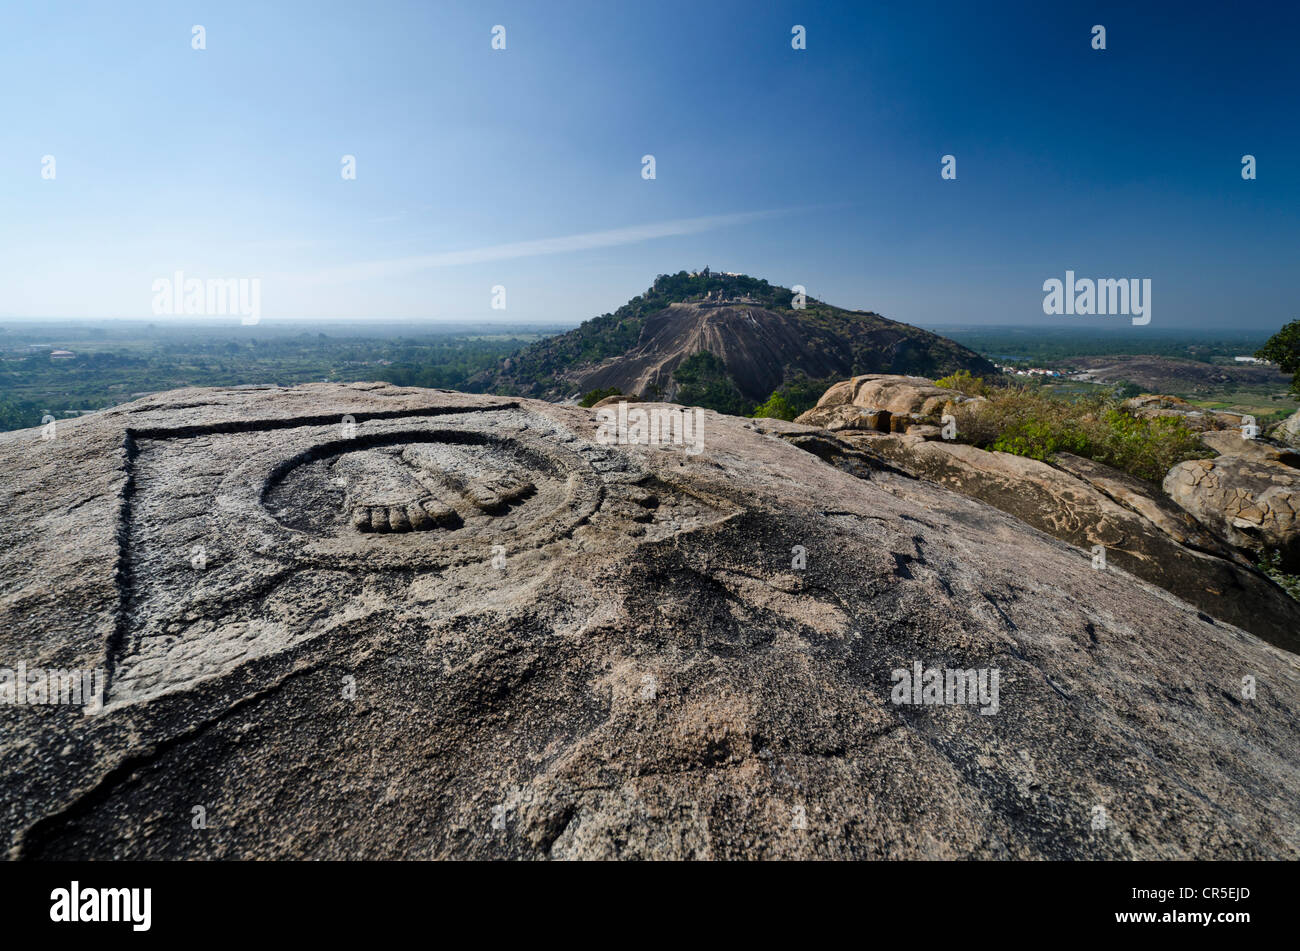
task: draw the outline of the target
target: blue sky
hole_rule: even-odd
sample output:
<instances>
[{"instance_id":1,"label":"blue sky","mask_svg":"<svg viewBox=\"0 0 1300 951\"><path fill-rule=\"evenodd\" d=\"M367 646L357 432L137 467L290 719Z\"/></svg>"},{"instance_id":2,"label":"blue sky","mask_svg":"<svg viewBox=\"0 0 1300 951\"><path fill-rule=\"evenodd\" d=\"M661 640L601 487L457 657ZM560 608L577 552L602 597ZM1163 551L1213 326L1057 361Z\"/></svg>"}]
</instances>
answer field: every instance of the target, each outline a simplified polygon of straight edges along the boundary
<instances>
[{"instance_id":1,"label":"blue sky","mask_svg":"<svg viewBox=\"0 0 1300 951\"><path fill-rule=\"evenodd\" d=\"M662 273L708 265L806 286L812 296L923 325L1028 323L1054 326L1125 318L1044 316L1042 282L1073 268L1080 276L1151 278L1153 328L1274 328L1300 315L1300 66L1297 5L1045 3L1001 4L656 3L144 2L117 4L7 0L0 12L0 317L151 317L152 281L182 270L188 278L260 278L264 316L572 323L615 308ZM1242 181L1241 155L1257 156L1258 180ZM940 179L941 155L957 157L957 180ZM1107 50L1090 48L1092 25L1106 25ZM791 49L792 25L807 27L807 50ZM340 177L342 155L356 156L356 180ZM491 28L506 26L506 50L491 50ZM506 310L490 309L493 285L506 287ZM205 26L206 50L191 49L192 25ZM641 178L641 156L654 154L657 178ZM56 178L41 178L42 156L55 156Z\"/></svg>"}]
</instances>

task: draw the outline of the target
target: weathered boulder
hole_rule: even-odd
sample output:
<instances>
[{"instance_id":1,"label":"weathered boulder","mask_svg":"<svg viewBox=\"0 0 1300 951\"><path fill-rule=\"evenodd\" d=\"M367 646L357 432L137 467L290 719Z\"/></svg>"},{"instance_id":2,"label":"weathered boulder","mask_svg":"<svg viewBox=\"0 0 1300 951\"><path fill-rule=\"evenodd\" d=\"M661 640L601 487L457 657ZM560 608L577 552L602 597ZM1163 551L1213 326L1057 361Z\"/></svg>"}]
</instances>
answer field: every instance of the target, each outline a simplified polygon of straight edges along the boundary
<instances>
[{"instance_id":1,"label":"weathered boulder","mask_svg":"<svg viewBox=\"0 0 1300 951\"><path fill-rule=\"evenodd\" d=\"M928 416L938 413L948 403L961 403L970 399L958 391L940 387L922 377L896 375L866 374L830 386L818 402L817 408L827 408L846 404L870 409L885 410L894 415L907 415ZM801 417L795 421L811 425L818 425Z\"/></svg>"},{"instance_id":2,"label":"weathered boulder","mask_svg":"<svg viewBox=\"0 0 1300 951\"><path fill-rule=\"evenodd\" d=\"M935 414L909 413L905 414L891 414L889 421L889 432L904 433L914 427L925 426L931 426L940 418Z\"/></svg>"},{"instance_id":3,"label":"weathered boulder","mask_svg":"<svg viewBox=\"0 0 1300 951\"><path fill-rule=\"evenodd\" d=\"M795 424L704 415L703 449L598 443L596 413L576 407L377 385L174 391L65 423L48 442L36 430L0 434L0 667L106 671L102 709L22 701L0 705L0 842L12 858L943 858L1300 858L1300 675L1291 656L1116 567L1094 571L1084 553L988 505L895 471L876 454ZM898 691L916 663L1001 684L994 704L953 689L909 699ZM389 532L365 531L352 520L358 510L383 511Z\"/></svg>"},{"instance_id":4,"label":"weathered boulder","mask_svg":"<svg viewBox=\"0 0 1300 951\"><path fill-rule=\"evenodd\" d=\"M891 414L888 410L870 409L847 403L819 405L800 415L795 422L831 431L836 431L844 429L861 429L890 432Z\"/></svg>"},{"instance_id":5,"label":"weathered boulder","mask_svg":"<svg viewBox=\"0 0 1300 951\"><path fill-rule=\"evenodd\" d=\"M951 405L976 405L983 398L970 398L957 391L936 386L930 381L920 377L896 375L866 374L832 385L813 408L800 415L794 422L831 431L862 430L903 433L919 427L930 426L940 421L940 414Z\"/></svg>"},{"instance_id":6,"label":"weathered boulder","mask_svg":"<svg viewBox=\"0 0 1300 951\"><path fill-rule=\"evenodd\" d=\"M1300 449L1300 410L1297 411L1277 425L1269 434L1272 438L1294 449Z\"/></svg>"},{"instance_id":7,"label":"weathered boulder","mask_svg":"<svg viewBox=\"0 0 1300 951\"><path fill-rule=\"evenodd\" d=\"M1281 554L1283 567L1291 571L1300 570L1300 470L1276 461L1239 456L1222 456L1212 460L1193 460L1176 465L1165 478L1163 488L1172 500L1199 520L1240 548L1257 552L1276 551Z\"/></svg>"},{"instance_id":8,"label":"weathered boulder","mask_svg":"<svg viewBox=\"0 0 1300 951\"><path fill-rule=\"evenodd\" d=\"M940 427L927 424L909 424L905 430L906 434L927 439L937 439L941 438L942 431Z\"/></svg>"},{"instance_id":9,"label":"weathered boulder","mask_svg":"<svg viewBox=\"0 0 1300 951\"><path fill-rule=\"evenodd\" d=\"M1286 446L1261 439L1245 437L1240 430L1229 430L1207 431L1201 434L1201 442L1223 456L1238 457L1252 461L1264 463L1273 463L1295 468L1300 466L1300 454Z\"/></svg>"},{"instance_id":10,"label":"weathered boulder","mask_svg":"<svg viewBox=\"0 0 1300 951\"><path fill-rule=\"evenodd\" d=\"M953 442L927 440L911 435L865 435L846 431L836 435L857 449L874 452L909 475L946 487L999 508L1031 526L1087 551L1101 545L1108 565L1116 565L1188 601L1211 616L1240 626L1288 650L1300 652L1300 604L1182 511L1123 472L1077 456L1059 454L1056 467L1036 460Z\"/></svg>"}]
</instances>

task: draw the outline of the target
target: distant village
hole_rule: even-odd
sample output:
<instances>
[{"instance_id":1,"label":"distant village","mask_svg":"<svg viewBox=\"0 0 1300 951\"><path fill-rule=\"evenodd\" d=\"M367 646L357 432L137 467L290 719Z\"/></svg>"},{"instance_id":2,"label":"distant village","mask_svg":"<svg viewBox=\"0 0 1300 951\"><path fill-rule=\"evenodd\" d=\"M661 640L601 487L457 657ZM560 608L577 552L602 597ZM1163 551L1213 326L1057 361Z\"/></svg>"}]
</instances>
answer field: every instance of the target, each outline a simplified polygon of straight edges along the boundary
<instances>
[{"instance_id":1,"label":"distant village","mask_svg":"<svg viewBox=\"0 0 1300 951\"><path fill-rule=\"evenodd\" d=\"M1009 365L1002 365L994 363L994 366L1000 371L1008 375L1025 376L1060 377L1066 375L1060 371L1043 368L1019 368Z\"/></svg>"},{"instance_id":2,"label":"distant village","mask_svg":"<svg viewBox=\"0 0 1300 951\"><path fill-rule=\"evenodd\" d=\"M1097 382L1093 375L1096 371L1082 371L1072 368L1058 370L1039 367L1026 368L994 363L995 368L1008 375L1023 377L1036 377L1066 379L1079 382ZM1273 365L1268 361L1252 356L1233 356L1234 363L1245 365L1253 365L1268 366Z\"/></svg>"},{"instance_id":3,"label":"distant village","mask_svg":"<svg viewBox=\"0 0 1300 951\"><path fill-rule=\"evenodd\" d=\"M35 353L48 352L50 360L67 360L75 358L75 353L65 349L55 349L52 344L33 344L16 347L6 348L6 352L21 354L26 353Z\"/></svg>"}]
</instances>

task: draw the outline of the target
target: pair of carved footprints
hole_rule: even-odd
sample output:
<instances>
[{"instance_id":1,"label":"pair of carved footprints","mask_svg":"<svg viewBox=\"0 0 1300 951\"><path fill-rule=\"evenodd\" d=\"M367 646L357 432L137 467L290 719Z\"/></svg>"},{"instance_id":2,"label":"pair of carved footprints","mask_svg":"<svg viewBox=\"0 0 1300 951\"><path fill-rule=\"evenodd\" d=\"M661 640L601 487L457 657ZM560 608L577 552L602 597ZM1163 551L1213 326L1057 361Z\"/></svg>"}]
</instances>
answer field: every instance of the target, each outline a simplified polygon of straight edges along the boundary
<instances>
[{"instance_id":1,"label":"pair of carved footprints","mask_svg":"<svg viewBox=\"0 0 1300 951\"><path fill-rule=\"evenodd\" d=\"M454 508L434 496L429 496L401 504L358 504L351 507L350 518L353 527L362 532L393 533L431 530L441 528L452 529L462 525L462 518ZM513 504L526 498L535 491L534 483L521 478L495 478L474 481L465 486L462 495L477 509L487 514L499 514Z\"/></svg>"}]
</instances>

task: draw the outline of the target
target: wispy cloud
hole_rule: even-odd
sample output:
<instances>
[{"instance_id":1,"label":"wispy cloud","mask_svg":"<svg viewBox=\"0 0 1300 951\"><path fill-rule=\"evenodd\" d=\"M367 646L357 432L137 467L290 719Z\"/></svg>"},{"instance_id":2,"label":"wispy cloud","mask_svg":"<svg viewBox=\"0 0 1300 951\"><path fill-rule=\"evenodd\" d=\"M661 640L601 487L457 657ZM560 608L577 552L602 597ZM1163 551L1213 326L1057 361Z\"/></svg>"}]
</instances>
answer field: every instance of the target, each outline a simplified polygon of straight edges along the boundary
<instances>
[{"instance_id":1,"label":"wispy cloud","mask_svg":"<svg viewBox=\"0 0 1300 951\"><path fill-rule=\"evenodd\" d=\"M459 251L443 252L341 266L298 276L311 283L332 283L358 281L397 276L433 268L457 266L626 245L657 239L706 232L788 213L788 211L761 211L757 212L679 219L596 232L510 243Z\"/></svg>"}]
</instances>

